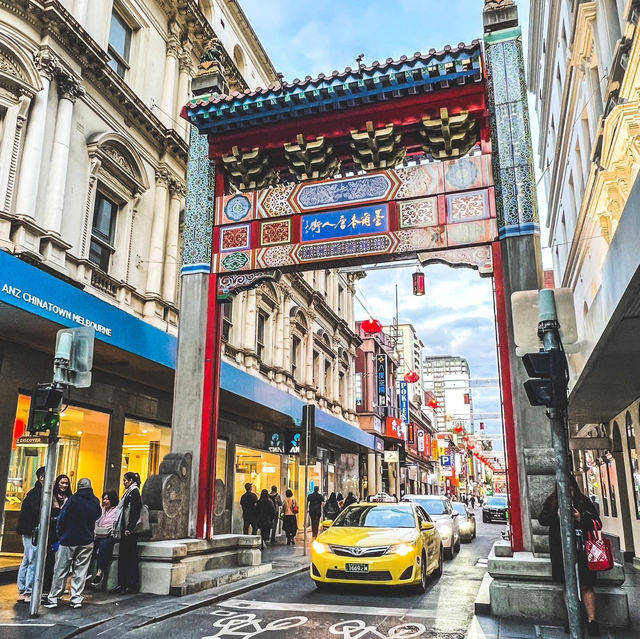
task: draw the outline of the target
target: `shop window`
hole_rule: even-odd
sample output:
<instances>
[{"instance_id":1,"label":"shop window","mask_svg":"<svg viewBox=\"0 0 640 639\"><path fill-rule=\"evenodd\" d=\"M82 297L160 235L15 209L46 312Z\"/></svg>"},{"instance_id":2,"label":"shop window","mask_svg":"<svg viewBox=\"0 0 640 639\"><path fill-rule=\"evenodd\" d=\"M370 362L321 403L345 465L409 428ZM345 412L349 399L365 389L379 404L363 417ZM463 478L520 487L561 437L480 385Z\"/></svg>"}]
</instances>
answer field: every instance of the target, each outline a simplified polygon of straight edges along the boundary
<instances>
[{"instance_id":1,"label":"shop window","mask_svg":"<svg viewBox=\"0 0 640 639\"><path fill-rule=\"evenodd\" d=\"M629 412L626 413L626 431L629 460L629 464L631 476L631 487L633 492L635 508L635 513L636 519L640 519L640 471L636 446L635 430L632 418Z\"/></svg>"},{"instance_id":2,"label":"shop window","mask_svg":"<svg viewBox=\"0 0 640 639\"><path fill-rule=\"evenodd\" d=\"M125 431L122 451L121 482L125 472L137 472L141 478L141 487L149 475L157 474L160 463L165 455L170 452L171 438L171 428L127 418L125 422Z\"/></svg>"},{"instance_id":3,"label":"shop window","mask_svg":"<svg viewBox=\"0 0 640 639\"><path fill-rule=\"evenodd\" d=\"M111 255L114 251L114 241L115 225L118 209L118 205L99 191L96 195L90 247L89 254L89 260L98 266L105 273L109 271L109 266Z\"/></svg>"},{"instance_id":4,"label":"shop window","mask_svg":"<svg viewBox=\"0 0 640 639\"><path fill-rule=\"evenodd\" d=\"M59 451L56 474L67 474L71 481L71 488L75 492L79 478L87 477L91 480L94 492L99 495L104 487L105 470L110 420L109 414L75 406L69 406L61 413ZM35 470L44 464L46 453L46 447L33 448L21 446L21 437L28 435L26 431L31 397L19 394L14 424L7 484L5 496L5 510L4 531L1 551L6 552L22 552L22 544L16 533L17 518L24 498L36 481Z\"/></svg>"},{"instance_id":5,"label":"shop window","mask_svg":"<svg viewBox=\"0 0 640 639\"><path fill-rule=\"evenodd\" d=\"M265 313L259 310L257 317L256 340L256 352L259 360L262 361L264 356L265 346L265 329L266 325L267 317Z\"/></svg>"},{"instance_id":6,"label":"shop window","mask_svg":"<svg viewBox=\"0 0 640 639\"><path fill-rule=\"evenodd\" d=\"M608 484L607 477L606 468L604 463L599 463L600 486L601 488L602 506L604 516L609 516Z\"/></svg>"},{"instance_id":7,"label":"shop window","mask_svg":"<svg viewBox=\"0 0 640 639\"><path fill-rule=\"evenodd\" d=\"M236 446L235 472L232 533L242 533L242 517L240 505L240 499L245 491L245 483L252 483L258 497L262 489L270 490L273 485L281 488L281 456L263 451L246 447Z\"/></svg>"},{"instance_id":8,"label":"shop window","mask_svg":"<svg viewBox=\"0 0 640 639\"><path fill-rule=\"evenodd\" d=\"M618 516L616 490L616 478L617 480L615 460L609 458L606 462L606 469L608 480L610 502L611 512L611 516L615 518Z\"/></svg>"},{"instance_id":9,"label":"shop window","mask_svg":"<svg viewBox=\"0 0 640 639\"><path fill-rule=\"evenodd\" d=\"M232 314L233 306L232 302L228 302L221 305L222 309L222 339L228 342L230 338L230 335L233 324L232 321Z\"/></svg>"},{"instance_id":10,"label":"shop window","mask_svg":"<svg viewBox=\"0 0 640 639\"><path fill-rule=\"evenodd\" d=\"M129 60L132 32L132 30L121 15L114 9L111 18L111 23L109 37L108 52L111 56L108 65L113 68L120 77L124 78L127 70L129 69Z\"/></svg>"}]
</instances>

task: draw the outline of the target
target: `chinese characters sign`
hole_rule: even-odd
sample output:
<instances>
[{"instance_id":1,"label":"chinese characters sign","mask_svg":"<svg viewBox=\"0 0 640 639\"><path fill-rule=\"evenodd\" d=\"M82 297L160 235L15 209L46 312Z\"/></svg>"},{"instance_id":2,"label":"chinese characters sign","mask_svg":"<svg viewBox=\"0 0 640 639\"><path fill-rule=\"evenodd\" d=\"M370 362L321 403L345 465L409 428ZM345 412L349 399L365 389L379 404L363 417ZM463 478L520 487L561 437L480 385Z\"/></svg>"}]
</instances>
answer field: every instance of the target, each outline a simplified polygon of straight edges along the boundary
<instances>
[{"instance_id":1,"label":"chinese characters sign","mask_svg":"<svg viewBox=\"0 0 640 639\"><path fill-rule=\"evenodd\" d=\"M374 232L388 231L389 227L388 205L378 205L371 207L367 207L317 214L303 215L302 220L301 241L306 242L320 240L335 239L357 235L365 235Z\"/></svg>"},{"instance_id":2,"label":"chinese characters sign","mask_svg":"<svg viewBox=\"0 0 640 639\"><path fill-rule=\"evenodd\" d=\"M383 354L378 354L376 357L376 375L377 397L377 405L383 407L388 405L387 390L387 356Z\"/></svg>"}]
</instances>

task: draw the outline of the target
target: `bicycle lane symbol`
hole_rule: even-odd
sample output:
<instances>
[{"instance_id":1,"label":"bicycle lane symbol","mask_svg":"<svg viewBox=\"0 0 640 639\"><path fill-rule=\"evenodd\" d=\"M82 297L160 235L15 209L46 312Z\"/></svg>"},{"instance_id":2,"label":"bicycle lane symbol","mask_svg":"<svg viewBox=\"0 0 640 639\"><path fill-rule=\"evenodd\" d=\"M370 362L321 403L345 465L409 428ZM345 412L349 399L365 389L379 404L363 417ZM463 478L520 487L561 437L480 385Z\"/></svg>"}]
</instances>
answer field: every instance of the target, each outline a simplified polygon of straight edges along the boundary
<instances>
[{"instance_id":1,"label":"bicycle lane symbol","mask_svg":"<svg viewBox=\"0 0 640 639\"><path fill-rule=\"evenodd\" d=\"M216 634L207 636L201 639L220 639L224 637L234 637L240 639L251 639L263 633L286 630L305 625L309 619L305 616L294 616L271 621L263 625L263 620L252 613L239 613L221 610L210 613L218 618L212 625L219 630ZM404 623L391 627L386 633L379 631L375 625L368 625L362 620L349 620L336 623L329 627L329 634L336 636L341 636L345 639L412 639L422 636L426 631L426 627L418 623Z\"/></svg>"},{"instance_id":2,"label":"bicycle lane symbol","mask_svg":"<svg viewBox=\"0 0 640 639\"><path fill-rule=\"evenodd\" d=\"M224 637L237 637L241 639L250 639L263 633L269 632L286 630L307 624L308 618L304 616L296 616L275 620L262 625L262 620L252 613L245 613L239 614L233 611L218 610L211 613L211 614L220 618L213 623L213 627L220 630L215 634L204 637L201 639L218 639Z\"/></svg>"}]
</instances>

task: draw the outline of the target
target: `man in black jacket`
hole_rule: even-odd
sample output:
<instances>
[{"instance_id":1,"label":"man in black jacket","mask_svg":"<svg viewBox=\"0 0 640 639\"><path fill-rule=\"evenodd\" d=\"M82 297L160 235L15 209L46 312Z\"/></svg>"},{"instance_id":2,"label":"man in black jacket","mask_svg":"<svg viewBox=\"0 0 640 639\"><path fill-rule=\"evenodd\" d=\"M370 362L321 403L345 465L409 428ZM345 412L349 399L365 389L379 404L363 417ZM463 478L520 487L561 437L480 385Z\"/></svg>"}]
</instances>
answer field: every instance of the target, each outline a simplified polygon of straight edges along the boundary
<instances>
[{"instance_id":1,"label":"man in black jacket","mask_svg":"<svg viewBox=\"0 0 640 639\"><path fill-rule=\"evenodd\" d=\"M324 496L319 491L319 487L315 486L313 492L307 497L308 505L308 511L312 529L312 539L318 536L319 525L322 514Z\"/></svg>"},{"instance_id":2,"label":"man in black jacket","mask_svg":"<svg viewBox=\"0 0 640 639\"><path fill-rule=\"evenodd\" d=\"M249 534L249 528L251 525L252 533L253 535L257 534L256 513L256 504L258 500L256 493L252 492L252 483L245 483L245 492L240 499L240 503L242 511L243 521L243 534Z\"/></svg>"},{"instance_id":3,"label":"man in black jacket","mask_svg":"<svg viewBox=\"0 0 640 639\"><path fill-rule=\"evenodd\" d=\"M57 534L60 544L57 551L51 589L44 607L55 609L58 605L58 598L63 594L66 581L70 570L72 575L71 590L71 608L81 608L83 599L82 595L92 554L95 535L95 523L101 514L100 502L94 494L88 478L79 479L77 492L67 500L58 517L57 524Z\"/></svg>"},{"instance_id":4,"label":"man in black jacket","mask_svg":"<svg viewBox=\"0 0 640 639\"><path fill-rule=\"evenodd\" d=\"M36 547L33 543L33 534L39 522L39 515L45 472L45 467L39 467L36 472L37 481L34 486L27 494L22 504L17 527L17 531L22 537L24 552L18 575L18 601L30 602L35 570Z\"/></svg>"}]
</instances>

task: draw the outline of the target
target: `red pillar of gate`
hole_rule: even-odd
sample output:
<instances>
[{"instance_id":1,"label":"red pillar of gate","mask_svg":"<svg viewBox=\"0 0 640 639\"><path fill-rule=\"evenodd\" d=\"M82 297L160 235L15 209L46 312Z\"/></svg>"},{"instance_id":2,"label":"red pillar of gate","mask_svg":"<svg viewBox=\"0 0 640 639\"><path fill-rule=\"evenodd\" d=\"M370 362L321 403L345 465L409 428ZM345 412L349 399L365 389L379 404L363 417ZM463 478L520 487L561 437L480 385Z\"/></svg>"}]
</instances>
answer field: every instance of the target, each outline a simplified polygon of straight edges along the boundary
<instances>
[{"instance_id":1,"label":"red pillar of gate","mask_svg":"<svg viewBox=\"0 0 640 639\"><path fill-rule=\"evenodd\" d=\"M209 277L204 365L201 436L196 528L197 538L211 539L213 532L218 430L220 394L222 346L222 310L217 299L218 274L213 272ZM224 193L224 174L218 161L215 167L215 186L214 193ZM218 239L214 229L213 245Z\"/></svg>"},{"instance_id":2,"label":"red pillar of gate","mask_svg":"<svg viewBox=\"0 0 640 639\"><path fill-rule=\"evenodd\" d=\"M510 497L510 513L511 543L513 551L524 551L522 517L522 506L520 488L512 390L511 389L512 382L509 347L509 325L508 310L504 281L502 250L501 243L497 241L492 243L492 250L495 292L494 291L499 361L503 407L503 429L506 451L507 478Z\"/></svg>"}]
</instances>

